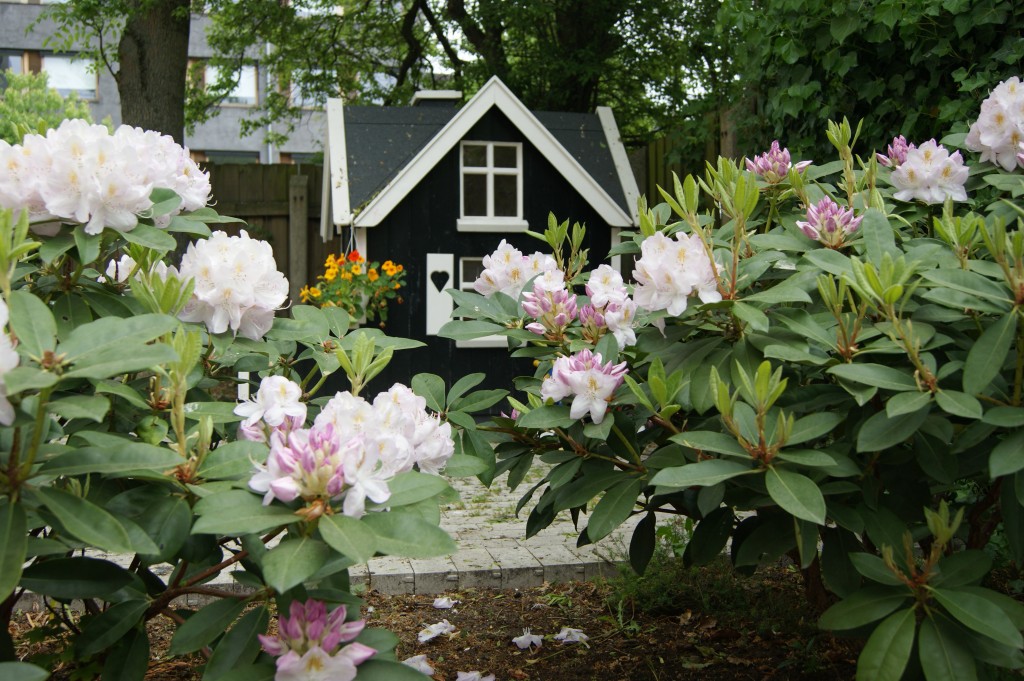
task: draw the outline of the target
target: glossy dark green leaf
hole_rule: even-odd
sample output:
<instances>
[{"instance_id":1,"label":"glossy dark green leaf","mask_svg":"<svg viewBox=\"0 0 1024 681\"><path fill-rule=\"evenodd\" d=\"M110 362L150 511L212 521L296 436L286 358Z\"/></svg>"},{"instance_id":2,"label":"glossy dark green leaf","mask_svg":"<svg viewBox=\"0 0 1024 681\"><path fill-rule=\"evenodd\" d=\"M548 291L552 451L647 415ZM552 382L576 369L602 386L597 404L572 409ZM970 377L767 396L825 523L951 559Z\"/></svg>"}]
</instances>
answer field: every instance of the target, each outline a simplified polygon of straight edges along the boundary
<instances>
[{"instance_id":1,"label":"glossy dark green leaf","mask_svg":"<svg viewBox=\"0 0 1024 681\"><path fill-rule=\"evenodd\" d=\"M951 616L969 628L1005 645L1019 648L1024 645L1024 638L1003 610L986 599L972 593L950 588L934 588L931 592L935 599L948 611Z\"/></svg>"},{"instance_id":2,"label":"glossy dark green leaf","mask_svg":"<svg viewBox=\"0 0 1024 681\"><path fill-rule=\"evenodd\" d=\"M622 481L608 489L593 509L587 527L587 531L591 541L596 542L606 536L630 517L637 502L637 497L645 485L643 479L635 478Z\"/></svg>"},{"instance_id":3,"label":"glossy dark green leaf","mask_svg":"<svg viewBox=\"0 0 1024 681\"><path fill-rule=\"evenodd\" d=\"M895 368L883 365L870 363L857 363L855 364L839 364L828 369L828 373L847 380L889 390L900 391L919 391L913 375Z\"/></svg>"},{"instance_id":4,"label":"glossy dark green leaf","mask_svg":"<svg viewBox=\"0 0 1024 681\"><path fill-rule=\"evenodd\" d=\"M937 568L937 575L932 579L931 584L945 588L969 586L979 584L992 567L992 557L986 552L979 550L966 550L943 557L939 562Z\"/></svg>"},{"instance_id":5,"label":"glossy dark green leaf","mask_svg":"<svg viewBox=\"0 0 1024 681\"><path fill-rule=\"evenodd\" d=\"M77 418L87 419L99 423L103 421L110 409L110 400L100 395L75 395L54 400L47 404L47 409L58 416L69 420Z\"/></svg>"},{"instance_id":6,"label":"glossy dark green leaf","mask_svg":"<svg viewBox=\"0 0 1024 681\"><path fill-rule=\"evenodd\" d=\"M50 672L32 664L21 662L0 662L0 679L7 681L46 681L50 676ZM420 681L422 681L422 675L420 675Z\"/></svg>"},{"instance_id":7,"label":"glossy dark green leaf","mask_svg":"<svg viewBox=\"0 0 1024 681\"><path fill-rule=\"evenodd\" d=\"M455 543L447 533L439 527L413 515L395 512L366 514L362 519L378 537L377 551L381 553L412 558L425 558L453 554L456 549Z\"/></svg>"},{"instance_id":8,"label":"glossy dark green leaf","mask_svg":"<svg viewBox=\"0 0 1024 681\"><path fill-rule=\"evenodd\" d=\"M77 652L84 657L92 656L112 646L139 623L149 606L149 602L145 600L127 600L113 605L103 612L88 620L81 633L75 642Z\"/></svg>"},{"instance_id":9,"label":"glossy dark green leaf","mask_svg":"<svg viewBox=\"0 0 1024 681\"><path fill-rule=\"evenodd\" d=\"M256 658L260 650L258 635L266 632L269 621L269 614L266 607L261 607L246 614L228 631L213 651L203 675L203 681L216 681L238 667L251 664Z\"/></svg>"},{"instance_id":10,"label":"glossy dark green leaf","mask_svg":"<svg viewBox=\"0 0 1024 681\"><path fill-rule=\"evenodd\" d=\"M9 321L11 329L19 340L19 350L33 357L41 358L45 350L53 350L56 345L56 323L49 307L41 299L24 289L12 290L7 301L9 309Z\"/></svg>"},{"instance_id":11,"label":"glossy dark green leaf","mask_svg":"<svg viewBox=\"0 0 1024 681\"><path fill-rule=\"evenodd\" d=\"M148 670L150 658L150 645L148 636L143 629L131 630L110 650L104 665L101 678L105 681L143 681L145 675Z\"/></svg>"},{"instance_id":12,"label":"glossy dark green leaf","mask_svg":"<svg viewBox=\"0 0 1024 681\"><path fill-rule=\"evenodd\" d=\"M918 649L921 665L927 681L977 681L976 665L972 654L962 646L955 630L944 623L937 624L932 617L927 617L921 623L918 638Z\"/></svg>"},{"instance_id":13,"label":"glossy dark green leaf","mask_svg":"<svg viewBox=\"0 0 1024 681\"><path fill-rule=\"evenodd\" d=\"M883 450L900 443L907 439L917 431L927 418L929 410L925 408L918 411L891 418L883 411L874 414L863 423L858 431L856 448L858 452L870 452Z\"/></svg>"},{"instance_id":14,"label":"glossy dark green leaf","mask_svg":"<svg viewBox=\"0 0 1024 681\"><path fill-rule=\"evenodd\" d=\"M407 471L396 475L387 483L392 495L383 505L389 507L396 507L419 502L436 496L451 488L442 477L414 471Z\"/></svg>"},{"instance_id":15,"label":"glossy dark green leaf","mask_svg":"<svg viewBox=\"0 0 1024 681\"><path fill-rule=\"evenodd\" d=\"M656 533L656 514L648 512L635 526L631 539L629 549L629 557L630 565L637 574L643 575L652 557L657 544Z\"/></svg>"},{"instance_id":16,"label":"glossy dark green leaf","mask_svg":"<svg viewBox=\"0 0 1024 681\"><path fill-rule=\"evenodd\" d=\"M358 681L423 681L427 677L408 666L397 662L372 659L358 666Z\"/></svg>"},{"instance_id":17,"label":"glossy dark green leaf","mask_svg":"<svg viewBox=\"0 0 1024 681\"><path fill-rule=\"evenodd\" d=\"M861 578L850 559L861 550L860 542L853 533L841 527L823 528L822 535L821 566L822 575L830 591L842 598L846 597L855 592L861 586Z\"/></svg>"},{"instance_id":18,"label":"glossy dark green leaf","mask_svg":"<svg viewBox=\"0 0 1024 681\"><path fill-rule=\"evenodd\" d=\"M99 257L102 240L102 234L86 234L84 225L79 225L74 228L73 234L79 261L83 265L87 265L94 262Z\"/></svg>"},{"instance_id":19,"label":"glossy dark green leaf","mask_svg":"<svg viewBox=\"0 0 1024 681\"><path fill-rule=\"evenodd\" d=\"M27 552L26 521L25 511L21 503L16 502L12 503L9 497L0 499L0 599L5 599L14 590L20 579Z\"/></svg>"},{"instance_id":20,"label":"glossy dark green leaf","mask_svg":"<svg viewBox=\"0 0 1024 681\"><path fill-rule=\"evenodd\" d=\"M421 373L413 377L410 386L415 393L426 400L427 407L436 412L440 412L445 410L445 384L444 379L435 374Z\"/></svg>"},{"instance_id":21,"label":"glossy dark green leaf","mask_svg":"<svg viewBox=\"0 0 1024 681\"><path fill-rule=\"evenodd\" d=\"M496 389L494 390L482 390L473 392L461 398L454 400L450 407L450 410L457 410L472 413L483 411L502 401L509 394L507 390Z\"/></svg>"},{"instance_id":22,"label":"glossy dark green leaf","mask_svg":"<svg viewBox=\"0 0 1024 681\"><path fill-rule=\"evenodd\" d=\"M265 444L251 441L240 440L222 444L208 454L199 470L199 476L207 480L237 479L248 476L252 473L254 462L263 463L266 459L269 449Z\"/></svg>"},{"instance_id":23,"label":"glossy dark green leaf","mask_svg":"<svg viewBox=\"0 0 1024 681\"><path fill-rule=\"evenodd\" d=\"M873 581L884 585L893 586L898 586L903 584L899 577L886 566L883 559L873 554L861 552L850 555L850 559L853 565L858 572L865 577Z\"/></svg>"},{"instance_id":24,"label":"glossy dark green leaf","mask_svg":"<svg viewBox=\"0 0 1024 681\"><path fill-rule=\"evenodd\" d=\"M578 421L570 417L570 406L550 405L536 408L520 416L517 422L520 427L544 430L555 428L569 428Z\"/></svg>"},{"instance_id":25,"label":"glossy dark green leaf","mask_svg":"<svg viewBox=\"0 0 1024 681\"><path fill-rule=\"evenodd\" d=\"M750 458L749 453L741 447L736 438L724 433L712 431L688 431L671 436L671 441L696 450L719 453L746 459Z\"/></svg>"},{"instance_id":26,"label":"glossy dark green leaf","mask_svg":"<svg viewBox=\"0 0 1024 681\"><path fill-rule=\"evenodd\" d=\"M944 390L940 390L935 395L936 402L941 409L947 413L969 419L980 419L983 413L983 409L981 403L971 395L960 391Z\"/></svg>"},{"instance_id":27,"label":"glossy dark green leaf","mask_svg":"<svg viewBox=\"0 0 1024 681\"><path fill-rule=\"evenodd\" d=\"M769 495L785 511L798 518L821 525L825 522L826 508L824 498L817 484L806 476L785 468L771 467L766 473L765 481Z\"/></svg>"},{"instance_id":28,"label":"glossy dark green leaf","mask_svg":"<svg viewBox=\"0 0 1024 681\"><path fill-rule=\"evenodd\" d=\"M869 586L836 603L823 613L819 621L819 626L831 630L844 630L857 628L885 617L905 603L910 597L910 592L904 588L873 586Z\"/></svg>"},{"instance_id":29,"label":"glossy dark green leaf","mask_svg":"<svg viewBox=\"0 0 1024 681\"><path fill-rule=\"evenodd\" d=\"M987 327L970 349L962 372L964 392L971 394L984 393L992 381L1000 372L1007 359L1017 325L1017 314L1010 313L1002 316L999 320Z\"/></svg>"},{"instance_id":30,"label":"glossy dark green leaf","mask_svg":"<svg viewBox=\"0 0 1024 681\"><path fill-rule=\"evenodd\" d=\"M694 486L710 486L735 477L756 472L750 465L736 461L724 459L710 459L682 466L665 468L655 474L651 480L651 484L661 487L674 488L684 488Z\"/></svg>"},{"instance_id":31,"label":"glossy dark green leaf","mask_svg":"<svg viewBox=\"0 0 1024 681\"><path fill-rule=\"evenodd\" d=\"M56 517L67 532L89 545L114 553L133 553L133 546L125 529L112 515L99 506L87 500L56 488L42 487L35 491L41 502Z\"/></svg>"},{"instance_id":32,"label":"glossy dark green leaf","mask_svg":"<svg viewBox=\"0 0 1024 681\"><path fill-rule=\"evenodd\" d=\"M32 592L59 599L96 598L110 595L131 583L133 575L110 561L85 557L53 558L25 567L19 584Z\"/></svg>"},{"instance_id":33,"label":"glossy dark green leaf","mask_svg":"<svg viewBox=\"0 0 1024 681\"><path fill-rule=\"evenodd\" d=\"M1024 429L1019 429L1009 434L992 449L989 459L989 473L993 480L1001 476L1013 474L1020 470L1024 469Z\"/></svg>"},{"instance_id":34,"label":"glossy dark green leaf","mask_svg":"<svg viewBox=\"0 0 1024 681\"><path fill-rule=\"evenodd\" d=\"M135 228L129 231L120 233L128 241L164 253L174 250L176 243L174 237L165 231L156 227L140 222Z\"/></svg>"},{"instance_id":35,"label":"glossy dark green leaf","mask_svg":"<svg viewBox=\"0 0 1024 681\"><path fill-rule=\"evenodd\" d=\"M363 563L373 557L377 549L377 536L369 527L361 521L347 516L335 514L321 518L318 527L325 542L333 549L359 563Z\"/></svg>"},{"instance_id":36,"label":"glossy dark green leaf","mask_svg":"<svg viewBox=\"0 0 1024 681\"><path fill-rule=\"evenodd\" d=\"M235 621L245 608L245 600L226 598L211 602L189 617L179 626L172 639L168 653L173 656L194 652L208 645L225 631Z\"/></svg>"},{"instance_id":37,"label":"glossy dark green leaf","mask_svg":"<svg viewBox=\"0 0 1024 681\"><path fill-rule=\"evenodd\" d=\"M697 524L684 552L684 559L688 564L697 565L706 565L720 556L733 530L734 515L731 509L726 507L722 507L713 511Z\"/></svg>"},{"instance_id":38,"label":"glossy dark green leaf","mask_svg":"<svg viewBox=\"0 0 1024 681\"><path fill-rule=\"evenodd\" d=\"M833 412L820 412L802 417L795 421L789 437L786 442L787 446L799 444L820 438L827 434L845 419L847 415Z\"/></svg>"},{"instance_id":39,"label":"glossy dark green leaf","mask_svg":"<svg viewBox=\"0 0 1024 681\"><path fill-rule=\"evenodd\" d=\"M160 499L135 519L139 525L151 538L158 550L155 554L141 556L150 564L169 561L175 556L190 536L192 517L191 508L186 500L177 496L170 496Z\"/></svg>"},{"instance_id":40,"label":"glossy dark green leaf","mask_svg":"<svg viewBox=\"0 0 1024 681\"><path fill-rule=\"evenodd\" d=\"M195 514L199 516L192 528L192 534L214 534L237 535L262 532L280 526L296 522L300 519L287 508L273 504L264 507L260 497L247 491L235 489L217 493L199 500L194 507Z\"/></svg>"},{"instance_id":41,"label":"glossy dark green leaf","mask_svg":"<svg viewBox=\"0 0 1024 681\"><path fill-rule=\"evenodd\" d=\"M113 474L131 471L146 471L163 472L172 469L183 461L181 457L170 449L122 439L117 445L100 447L81 447L60 455L46 462L41 468L41 472L50 475Z\"/></svg>"},{"instance_id":42,"label":"glossy dark green leaf","mask_svg":"<svg viewBox=\"0 0 1024 681\"><path fill-rule=\"evenodd\" d=\"M916 631L916 614L914 608L908 608L889 615L872 633L858 659L856 679L860 681L899 681L910 658Z\"/></svg>"},{"instance_id":43,"label":"glossy dark green leaf","mask_svg":"<svg viewBox=\"0 0 1024 681\"><path fill-rule=\"evenodd\" d=\"M308 537L293 539L287 539L271 549L260 561L266 583L278 593L284 593L305 581L319 570L330 555L330 548L322 542Z\"/></svg>"}]
</instances>

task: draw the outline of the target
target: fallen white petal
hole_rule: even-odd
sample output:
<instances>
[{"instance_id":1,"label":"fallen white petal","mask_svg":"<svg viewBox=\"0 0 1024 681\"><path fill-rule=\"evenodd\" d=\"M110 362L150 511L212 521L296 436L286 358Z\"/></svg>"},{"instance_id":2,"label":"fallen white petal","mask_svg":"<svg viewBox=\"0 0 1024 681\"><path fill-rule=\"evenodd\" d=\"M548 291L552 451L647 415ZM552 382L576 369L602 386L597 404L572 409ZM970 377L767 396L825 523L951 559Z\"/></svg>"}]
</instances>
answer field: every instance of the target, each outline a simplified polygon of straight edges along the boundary
<instances>
[{"instance_id":1,"label":"fallen white petal","mask_svg":"<svg viewBox=\"0 0 1024 681\"><path fill-rule=\"evenodd\" d=\"M424 643L429 641L443 634L450 634L457 629L445 619L437 623L429 625L423 630L419 632L418 637L419 642Z\"/></svg>"},{"instance_id":2,"label":"fallen white petal","mask_svg":"<svg viewBox=\"0 0 1024 681\"><path fill-rule=\"evenodd\" d=\"M434 675L434 670L429 663L425 655L417 655L404 660L402 663L414 669L419 672L429 676Z\"/></svg>"},{"instance_id":3,"label":"fallen white petal","mask_svg":"<svg viewBox=\"0 0 1024 681\"><path fill-rule=\"evenodd\" d=\"M449 597L437 597L433 603L433 607L437 609L451 609L459 601L450 599Z\"/></svg>"}]
</instances>

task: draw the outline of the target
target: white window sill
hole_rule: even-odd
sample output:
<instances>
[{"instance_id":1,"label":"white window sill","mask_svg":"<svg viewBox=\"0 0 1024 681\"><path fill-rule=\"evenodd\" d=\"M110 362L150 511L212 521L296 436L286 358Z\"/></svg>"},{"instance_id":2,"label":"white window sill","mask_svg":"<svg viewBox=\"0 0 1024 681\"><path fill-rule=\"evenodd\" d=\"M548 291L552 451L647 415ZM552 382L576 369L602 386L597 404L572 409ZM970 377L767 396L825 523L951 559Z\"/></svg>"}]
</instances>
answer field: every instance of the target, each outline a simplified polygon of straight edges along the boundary
<instances>
[{"instance_id":1,"label":"white window sill","mask_svg":"<svg viewBox=\"0 0 1024 681\"><path fill-rule=\"evenodd\" d=\"M456 348L499 348L508 349L507 337L498 335L493 335L474 339L464 340L456 340Z\"/></svg>"},{"instance_id":2,"label":"white window sill","mask_svg":"<svg viewBox=\"0 0 1024 681\"><path fill-rule=\"evenodd\" d=\"M466 217L457 220L457 231L462 232L526 232L529 228L529 224L526 220L519 219L476 217Z\"/></svg>"}]
</instances>

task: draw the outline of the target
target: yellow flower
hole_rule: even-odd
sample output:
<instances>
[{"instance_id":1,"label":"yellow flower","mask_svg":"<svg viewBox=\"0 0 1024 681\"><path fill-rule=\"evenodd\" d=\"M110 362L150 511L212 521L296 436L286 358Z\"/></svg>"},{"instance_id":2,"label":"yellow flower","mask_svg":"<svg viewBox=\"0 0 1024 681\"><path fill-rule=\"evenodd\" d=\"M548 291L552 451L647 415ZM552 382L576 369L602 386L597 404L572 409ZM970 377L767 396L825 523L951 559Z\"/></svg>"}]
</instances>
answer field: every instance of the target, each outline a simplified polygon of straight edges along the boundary
<instances>
[{"instance_id":1,"label":"yellow flower","mask_svg":"<svg viewBox=\"0 0 1024 681\"><path fill-rule=\"evenodd\" d=\"M300 291L300 298L303 303L309 302L310 298L310 290L309 286L304 286Z\"/></svg>"},{"instance_id":2,"label":"yellow flower","mask_svg":"<svg viewBox=\"0 0 1024 681\"><path fill-rule=\"evenodd\" d=\"M330 267L325 271L323 279L328 282L332 282L337 277L338 273L338 267Z\"/></svg>"},{"instance_id":3,"label":"yellow flower","mask_svg":"<svg viewBox=\"0 0 1024 681\"><path fill-rule=\"evenodd\" d=\"M313 298L318 299L320 298L322 294L321 290L317 287L313 287L309 289L309 293Z\"/></svg>"},{"instance_id":4,"label":"yellow flower","mask_svg":"<svg viewBox=\"0 0 1024 681\"><path fill-rule=\"evenodd\" d=\"M397 265L396 271L399 272L399 273L404 271L404 268L401 264Z\"/></svg>"},{"instance_id":5,"label":"yellow flower","mask_svg":"<svg viewBox=\"0 0 1024 681\"><path fill-rule=\"evenodd\" d=\"M368 270L367 277L370 282L375 282L379 277L378 273L376 269L372 268Z\"/></svg>"},{"instance_id":6,"label":"yellow flower","mask_svg":"<svg viewBox=\"0 0 1024 681\"><path fill-rule=\"evenodd\" d=\"M338 263L333 254L330 254L325 261L324 266L325 268L329 268L336 267Z\"/></svg>"},{"instance_id":7,"label":"yellow flower","mask_svg":"<svg viewBox=\"0 0 1024 681\"><path fill-rule=\"evenodd\" d=\"M351 281L352 279L352 273L351 273L347 271L343 271L340 275L341 279L345 281Z\"/></svg>"},{"instance_id":8,"label":"yellow flower","mask_svg":"<svg viewBox=\"0 0 1024 681\"><path fill-rule=\"evenodd\" d=\"M357 276L362 274L362 267L358 264L354 264L351 268L352 275L356 275Z\"/></svg>"}]
</instances>

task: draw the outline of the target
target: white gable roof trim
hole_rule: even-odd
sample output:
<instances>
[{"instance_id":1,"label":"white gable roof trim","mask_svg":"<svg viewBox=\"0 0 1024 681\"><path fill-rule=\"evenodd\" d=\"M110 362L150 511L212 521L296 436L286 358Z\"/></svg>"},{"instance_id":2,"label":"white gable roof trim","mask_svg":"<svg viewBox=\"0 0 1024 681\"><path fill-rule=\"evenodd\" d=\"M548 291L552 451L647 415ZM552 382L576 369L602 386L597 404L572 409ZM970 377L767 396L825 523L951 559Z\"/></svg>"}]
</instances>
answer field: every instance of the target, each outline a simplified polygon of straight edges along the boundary
<instances>
[{"instance_id":1,"label":"white gable roof trim","mask_svg":"<svg viewBox=\"0 0 1024 681\"><path fill-rule=\"evenodd\" d=\"M334 146L335 132L340 126L340 136L344 138L343 118L329 107L330 147L335 224L340 225L350 224L360 227L378 226L386 217L492 107L497 107L581 195L611 227L626 227L636 225L635 217L625 212L600 185L497 77L493 77L478 92L357 215L352 215L349 202L346 160L338 162ZM622 144L617 136L607 138L613 148ZM623 184L627 199L630 200L628 184ZM344 154L344 140L340 151ZM343 202L344 210L338 206Z\"/></svg>"}]
</instances>

